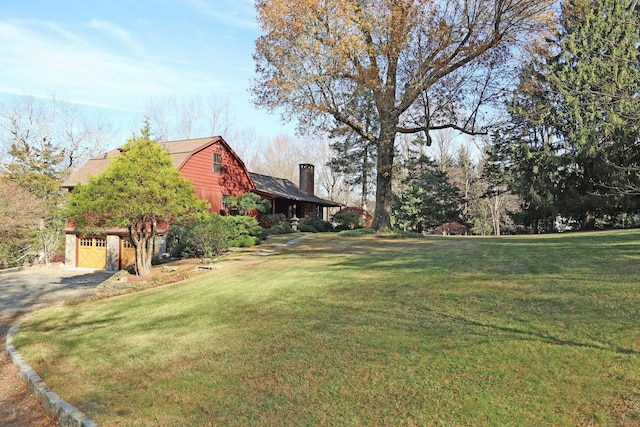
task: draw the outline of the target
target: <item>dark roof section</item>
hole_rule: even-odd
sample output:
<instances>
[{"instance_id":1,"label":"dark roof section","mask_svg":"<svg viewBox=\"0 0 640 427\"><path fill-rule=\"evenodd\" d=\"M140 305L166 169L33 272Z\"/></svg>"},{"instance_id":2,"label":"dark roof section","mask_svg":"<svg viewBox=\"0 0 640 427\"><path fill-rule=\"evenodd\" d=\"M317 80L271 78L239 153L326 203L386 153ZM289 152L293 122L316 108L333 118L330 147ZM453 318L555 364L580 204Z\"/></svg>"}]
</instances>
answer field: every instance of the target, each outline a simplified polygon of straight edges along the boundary
<instances>
[{"instance_id":1,"label":"dark roof section","mask_svg":"<svg viewBox=\"0 0 640 427\"><path fill-rule=\"evenodd\" d=\"M338 203L323 199L314 195L310 195L302 191L292 182L283 178L278 178L250 172L250 175L254 183L256 192L266 195L270 195L281 198L299 201L314 203L326 207L337 207L342 206Z\"/></svg>"}]
</instances>

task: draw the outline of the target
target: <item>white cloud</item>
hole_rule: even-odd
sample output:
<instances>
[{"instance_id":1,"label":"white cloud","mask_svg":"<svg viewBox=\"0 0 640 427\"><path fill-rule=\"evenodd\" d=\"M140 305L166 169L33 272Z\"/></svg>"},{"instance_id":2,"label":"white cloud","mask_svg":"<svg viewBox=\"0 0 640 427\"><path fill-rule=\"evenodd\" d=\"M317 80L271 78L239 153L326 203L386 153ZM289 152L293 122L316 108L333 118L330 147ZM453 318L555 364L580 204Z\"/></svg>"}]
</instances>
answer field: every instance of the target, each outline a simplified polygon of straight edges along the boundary
<instances>
[{"instance_id":1,"label":"white cloud","mask_svg":"<svg viewBox=\"0 0 640 427\"><path fill-rule=\"evenodd\" d=\"M182 0L169 7L151 11L148 15L132 13L127 2L113 2L123 7L101 8L88 7L77 13L66 13L57 21L45 10L30 14L28 19L0 19L0 94L25 95L48 98L54 93L60 99L81 105L105 108L122 122L123 129L136 129L150 98L214 94L230 100L231 107L239 116L240 126L267 132L280 128L275 117L255 109L251 103L248 88L253 69L251 57L254 39L258 32L252 0ZM40 14L43 19L33 19Z\"/></svg>"},{"instance_id":2,"label":"white cloud","mask_svg":"<svg viewBox=\"0 0 640 427\"><path fill-rule=\"evenodd\" d=\"M247 29L256 30L258 27L255 18L255 10L253 5L253 1L223 0L184 0L184 2L192 7L202 14L215 21L243 29Z\"/></svg>"},{"instance_id":3,"label":"white cloud","mask_svg":"<svg viewBox=\"0 0 640 427\"><path fill-rule=\"evenodd\" d=\"M118 41L132 50L140 52L142 49L141 45L134 41L130 33L120 26L111 22L99 20L95 18L90 21L88 25L89 27L103 32L108 36Z\"/></svg>"},{"instance_id":4,"label":"white cloud","mask_svg":"<svg viewBox=\"0 0 640 427\"><path fill-rule=\"evenodd\" d=\"M199 93L206 87L209 91L223 86L205 70L198 70L193 64L175 63L141 55L132 55L103 48L92 42L85 34L64 30L51 23L0 23L0 54L6 66L0 68L0 90L9 93L20 92L39 96L54 91L70 101L86 104L105 106L117 109L132 110L143 108L145 102L150 96ZM126 31L116 26L96 21L92 26L114 35L124 42L133 41ZM53 33L42 29L56 29Z\"/></svg>"}]
</instances>

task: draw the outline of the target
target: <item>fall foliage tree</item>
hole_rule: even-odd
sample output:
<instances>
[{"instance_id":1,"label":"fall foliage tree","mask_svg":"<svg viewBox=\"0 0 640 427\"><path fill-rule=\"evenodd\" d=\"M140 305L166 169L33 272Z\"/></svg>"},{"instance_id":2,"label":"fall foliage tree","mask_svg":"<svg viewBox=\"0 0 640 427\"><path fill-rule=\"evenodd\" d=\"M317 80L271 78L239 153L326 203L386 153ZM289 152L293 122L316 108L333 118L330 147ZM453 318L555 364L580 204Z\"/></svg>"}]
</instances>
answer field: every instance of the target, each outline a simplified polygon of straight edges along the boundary
<instances>
[{"instance_id":1,"label":"fall foliage tree","mask_svg":"<svg viewBox=\"0 0 640 427\"><path fill-rule=\"evenodd\" d=\"M135 250L135 268L137 275L143 276L151 274L151 263L154 252L154 245L159 225L176 224L206 212L206 203L197 199L193 185L189 180L182 178L169 157L156 142L151 139L148 123L142 130L140 135L130 139L123 148L124 154L114 159L102 174L90 178L88 183L74 188L67 210L68 217L73 221L78 230L92 230L109 227L123 227L128 229L130 238Z\"/></svg>"},{"instance_id":2,"label":"fall foliage tree","mask_svg":"<svg viewBox=\"0 0 640 427\"><path fill-rule=\"evenodd\" d=\"M386 0L372 1L348 0L257 0L258 22L264 34L256 42L257 77L252 88L256 104L271 110L282 108L285 116L299 118L301 128L318 127L328 130L345 126L353 133L371 142L376 148L376 205L373 228L383 231L391 227L392 184L396 135L422 133L428 141L430 130L451 128L470 133L482 131L484 106L502 95L510 62L509 57L516 47L545 28L549 21L551 0ZM369 100L377 126L367 129L361 109Z\"/></svg>"}]
</instances>

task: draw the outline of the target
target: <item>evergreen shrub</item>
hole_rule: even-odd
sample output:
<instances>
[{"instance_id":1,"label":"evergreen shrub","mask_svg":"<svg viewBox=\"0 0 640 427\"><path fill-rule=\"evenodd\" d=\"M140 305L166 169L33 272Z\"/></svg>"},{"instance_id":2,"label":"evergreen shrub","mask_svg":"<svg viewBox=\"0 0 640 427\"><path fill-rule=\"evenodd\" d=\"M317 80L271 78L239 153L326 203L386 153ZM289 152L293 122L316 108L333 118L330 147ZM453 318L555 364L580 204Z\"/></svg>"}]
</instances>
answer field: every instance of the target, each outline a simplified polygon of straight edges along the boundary
<instances>
[{"instance_id":1,"label":"evergreen shrub","mask_svg":"<svg viewBox=\"0 0 640 427\"><path fill-rule=\"evenodd\" d=\"M229 246L232 247L240 247L238 248L246 247L250 247L259 244L260 240L258 237L254 236L246 235L246 234L237 237L230 241Z\"/></svg>"},{"instance_id":2,"label":"evergreen shrub","mask_svg":"<svg viewBox=\"0 0 640 427\"><path fill-rule=\"evenodd\" d=\"M334 227L331 223L322 219L315 215L307 216L301 220L298 226L298 230L304 232L328 232L333 231Z\"/></svg>"},{"instance_id":3,"label":"evergreen shrub","mask_svg":"<svg viewBox=\"0 0 640 427\"><path fill-rule=\"evenodd\" d=\"M356 229L350 229L342 231L341 231L337 234L342 237L357 237L370 235L375 234L375 230L371 228L358 228Z\"/></svg>"},{"instance_id":4,"label":"evergreen shrub","mask_svg":"<svg viewBox=\"0 0 640 427\"><path fill-rule=\"evenodd\" d=\"M286 224L281 224L275 225L270 228L269 227L268 233L277 235L282 234L294 233L296 231L292 229L289 225L285 223Z\"/></svg>"}]
</instances>

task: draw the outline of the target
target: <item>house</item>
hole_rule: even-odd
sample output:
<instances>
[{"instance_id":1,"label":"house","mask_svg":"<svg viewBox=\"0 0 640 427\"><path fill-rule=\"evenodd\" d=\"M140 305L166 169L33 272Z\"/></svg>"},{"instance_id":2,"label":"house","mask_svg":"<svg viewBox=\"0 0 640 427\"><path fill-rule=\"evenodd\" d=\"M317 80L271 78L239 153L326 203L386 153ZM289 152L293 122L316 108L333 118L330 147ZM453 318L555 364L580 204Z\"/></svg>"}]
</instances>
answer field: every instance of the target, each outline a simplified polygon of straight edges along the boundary
<instances>
[{"instance_id":1,"label":"house","mask_svg":"<svg viewBox=\"0 0 640 427\"><path fill-rule=\"evenodd\" d=\"M290 218L314 214L323 217L327 208L340 206L339 204L314 196L314 165L304 164L300 165L300 189L288 180L248 172L244 163L221 136L159 143L172 159L173 164L183 177L192 181L198 198L208 201L211 212L223 214L228 213L225 201L227 197L253 192L272 202L272 213L281 213ZM71 224L65 230L65 263L69 266L98 269L117 270L134 263L134 252L126 229L112 229L104 230L104 234L96 236L78 236ZM61 185L70 191L78 184L86 183L90 176L102 173L109 164L110 160L122 154L122 149L114 149L102 155L92 158ZM165 236L161 235L155 246L162 250ZM162 235L167 230L161 230Z\"/></svg>"},{"instance_id":2,"label":"house","mask_svg":"<svg viewBox=\"0 0 640 427\"><path fill-rule=\"evenodd\" d=\"M314 191L315 187L314 180L315 169L313 165L309 164L299 164L299 187L289 180L255 173L249 173L255 186L251 191L259 195L264 199L270 200L272 204L272 214L283 214L288 218L296 217L301 218L314 215L320 218L326 217L324 208L335 207L341 206L339 204L317 197Z\"/></svg>"}]
</instances>

